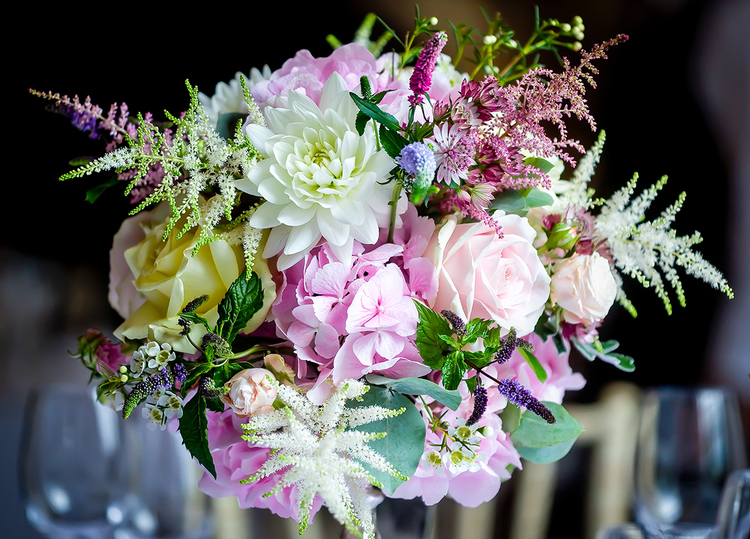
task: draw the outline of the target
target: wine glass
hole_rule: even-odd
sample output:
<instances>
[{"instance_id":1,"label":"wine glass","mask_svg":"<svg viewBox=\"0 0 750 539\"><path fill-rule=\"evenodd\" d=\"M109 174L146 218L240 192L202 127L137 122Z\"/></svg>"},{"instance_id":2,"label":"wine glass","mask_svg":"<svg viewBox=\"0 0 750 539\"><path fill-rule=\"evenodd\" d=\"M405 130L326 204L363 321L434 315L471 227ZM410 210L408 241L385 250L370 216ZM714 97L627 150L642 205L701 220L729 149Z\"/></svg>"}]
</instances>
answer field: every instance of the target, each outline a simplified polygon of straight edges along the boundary
<instances>
[{"instance_id":1,"label":"wine glass","mask_svg":"<svg viewBox=\"0 0 750 539\"><path fill-rule=\"evenodd\" d=\"M637 448L635 478L635 518L650 537L708 538L712 532L724 483L730 473L747 465L737 396L727 390L716 388L696 389L672 387L664 387L646 391L644 396Z\"/></svg>"},{"instance_id":2,"label":"wine glass","mask_svg":"<svg viewBox=\"0 0 750 539\"><path fill-rule=\"evenodd\" d=\"M115 531L115 539L210 539L214 530L209 497L198 490L197 486L202 470L182 444L182 440L173 425L164 432L137 412L125 421L125 447L127 455L127 490L124 519Z\"/></svg>"},{"instance_id":3,"label":"wine glass","mask_svg":"<svg viewBox=\"0 0 750 539\"><path fill-rule=\"evenodd\" d=\"M728 479L722 495L717 522L714 539L745 539L750 536L750 468L733 472Z\"/></svg>"},{"instance_id":4,"label":"wine glass","mask_svg":"<svg viewBox=\"0 0 750 539\"><path fill-rule=\"evenodd\" d=\"M105 539L112 536L113 526L123 514L117 503L122 497L122 472L120 420L114 410L96 402L94 388L82 386L53 386L40 387L32 391L27 402L20 452L20 486L28 520L40 532L56 539Z\"/></svg>"}]
</instances>

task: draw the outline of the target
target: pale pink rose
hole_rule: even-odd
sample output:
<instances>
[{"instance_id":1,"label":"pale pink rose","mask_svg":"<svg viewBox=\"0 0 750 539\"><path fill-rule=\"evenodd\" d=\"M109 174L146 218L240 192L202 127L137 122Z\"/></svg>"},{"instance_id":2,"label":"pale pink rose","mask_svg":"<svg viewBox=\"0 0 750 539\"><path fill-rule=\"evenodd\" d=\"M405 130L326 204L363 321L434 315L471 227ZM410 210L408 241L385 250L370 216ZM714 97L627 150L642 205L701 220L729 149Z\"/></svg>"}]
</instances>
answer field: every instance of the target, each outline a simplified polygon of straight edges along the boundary
<instances>
[{"instance_id":1,"label":"pale pink rose","mask_svg":"<svg viewBox=\"0 0 750 539\"><path fill-rule=\"evenodd\" d=\"M429 302L430 307L439 312L445 309L451 310L467 321L472 318L481 318L495 321L506 332L513 326L520 337L532 332L549 296L550 279L532 244L536 235L534 230L525 218L496 212L494 218L502 228L503 238L498 237L495 231L483 223L458 224L455 216L448 216L433 235L424 255L432 260L438 270L439 282L437 297Z\"/></svg>"},{"instance_id":2,"label":"pale pink rose","mask_svg":"<svg viewBox=\"0 0 750 539\"><path fill-rule=\"evenodd\" d=\"M229 393L221 396L221 401L230 406L238 417L244 417L263 414L273 411L273 404L277 395L277 391L271 384L267 377L273 375L270 371L260 368L244 369L232 377L224 386L229 388Z\"/></svg>"},{"instance_id":3,"label":"pale pink rose","mask_svg":"<svg viewBox=\"0 0 750 539\"><path fill-rule=\"evenodd\" d=\"M552 298L563 310L563 317L568 323L581 324L588 326L604 319L615 300L617 292L617 286L607 259L595 252L590 255L576 255L556 266L552 279Z\"/></svg>"}]
</instances>

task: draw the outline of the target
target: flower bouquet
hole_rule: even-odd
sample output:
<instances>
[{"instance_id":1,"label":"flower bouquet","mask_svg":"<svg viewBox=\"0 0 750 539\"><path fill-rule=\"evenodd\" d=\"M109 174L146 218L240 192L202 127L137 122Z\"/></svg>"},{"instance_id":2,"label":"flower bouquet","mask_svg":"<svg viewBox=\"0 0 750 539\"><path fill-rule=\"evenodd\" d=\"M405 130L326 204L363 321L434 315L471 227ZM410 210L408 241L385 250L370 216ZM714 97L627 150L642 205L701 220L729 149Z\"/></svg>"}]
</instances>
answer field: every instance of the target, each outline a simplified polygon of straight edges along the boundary
<instances>
[{"instance_id":1,"label":"flower bouquet","mask_svg":"<svg viewBox=\"0 0 750 539\"><path fill-rule=\"evenodd\" d=\"M596 127L583 97L608 49L627 40L624 34L584 51L582 21L537 20L528 42L520 43L498 14L482 32L461 24L448 25L457 50L453 59L442 53L450 34L417 13L414 30L402 40L374 15L368 16L351 44L329 36L331 55L317 58L304 49L273 72L267 67L219 84L211 98L188 83L188 110L158 121L152 114L131 114L124 102L105 111L87 100L36 91L82 130L107 142L104 156L81 163L62 180L110 170L114 177L87 194L93 200L108 186L122 187L135 206L115 237L111 253L110 304L124 319L111 340L93 329L80 338L78 355L98 384L98 396L130 416L138 407L154 428L176 427L189 451L206 471L198 486L212 496L236 496L241 507L262 507L299 522L301 533L323 504L352 534L374 535L368 492L373 486L395 499L420 497L430 506L447 495L466 507L488 502L523 461L552 462L566 455L583 428L561 405L565 391L580 389L586 381L568 365L571 348L630 372L634 359L617 352L617 341L600 341L597 330L615 302L636 315L622 287L625 275L654 290L670 312L667 282L684 305L677 266L732 297L724 277L693 249L701 235L677 236L671 227L683 196L650 222L643 217L666 179L635 195L637 175L608 200L597 199L589 185L604 144L604 132L588 151L568 136L567 122L574 117ZM539 51L553 51L561 63L557 70L538 64ZM376 23L384 25L385 33L371 40Z\"/></svg>"}]
</instances>

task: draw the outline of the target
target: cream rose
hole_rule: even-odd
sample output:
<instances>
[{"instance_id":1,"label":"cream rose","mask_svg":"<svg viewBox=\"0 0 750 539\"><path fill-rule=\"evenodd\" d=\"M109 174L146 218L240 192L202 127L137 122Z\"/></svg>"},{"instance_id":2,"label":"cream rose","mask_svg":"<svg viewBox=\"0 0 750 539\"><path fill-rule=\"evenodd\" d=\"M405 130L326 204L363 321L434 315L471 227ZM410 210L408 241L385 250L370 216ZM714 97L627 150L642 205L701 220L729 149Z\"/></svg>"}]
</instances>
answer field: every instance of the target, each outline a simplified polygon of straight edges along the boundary
<instances>
[{"instance_id":1,"label":"cream rose","mask_svg":"<svg viewBox=\"0 0 750 539\"><path fill-rule=\"evenodd\" d=\"M123 255L134 278L133 285L144 298L143 304L129 315L114 333L118 338L141 339L146 338L162 343L169 343L177 351L190 353L196 351L185 336L179 335L178 315L187 303L200 296L207 295L209 299L196 312L208 320L210 324L215 324L218 318L218 306L229 287L245 269L244 257L241 246L231 246L223 240L217 240L202 246L193 257L193 252L199 233L199 228L192 229L177 240L180 223L171 231L166 241L162 240L167 220L156 223L144 222L145 238L136 245L126 250ZM247 332L256 329L264 320L276 294L276 289L266 261L256 255L253 269L261 279L264 292L263 306L243 329ZM201 324L193 324L190 335L193 341L199 342L206 330Z\"/></svg>"},{"instance_id":2,"label":"cream rose","mask_svg":"<svg viewBox=\"0 0 750 539\"><path fill-rule=\"evenodd\" d=\"M260 368L244 369L232 377L224 386L230 389L228 393L220 397L223 402L232 408L236 415L240 417L245 417L267 413L274 410L273 405L277 395L277 391L271 384L267 377L272 375L270 371Z\"/></svg>"},{"instance_id":3,"label":"cream rose","mask_svg":"<svg viewBox=\"0 0 750 539\"><path fill-rule=\"evenodd\" d=\"M513 326L520 337L532 332L549 296L550 279L532 244L536 234L525 218L496 211L494 218L502 227L503 237L499 238L494 230L483 223L471 223L459 224L454 216L447 217L433 235L425 254L436 266L439 276L438 296L429 304L437 312L448 308L465 320L478 317L492 320L507 331Z\"/></svg>"},{"instance_id":4,"label":"cream rose","mask_svg":"<svg viewBox=\"0 0 750 539\"><path fill-rule=\"evenodd\" d=\"M558 304L563 310L563 317L567 322L583 324L587 326L604 319L615 300L617 292L617 286L608 261L595 251L592 255L576 255L556 266L552 279L552 300Z\"/></svg>"}]
</instances>

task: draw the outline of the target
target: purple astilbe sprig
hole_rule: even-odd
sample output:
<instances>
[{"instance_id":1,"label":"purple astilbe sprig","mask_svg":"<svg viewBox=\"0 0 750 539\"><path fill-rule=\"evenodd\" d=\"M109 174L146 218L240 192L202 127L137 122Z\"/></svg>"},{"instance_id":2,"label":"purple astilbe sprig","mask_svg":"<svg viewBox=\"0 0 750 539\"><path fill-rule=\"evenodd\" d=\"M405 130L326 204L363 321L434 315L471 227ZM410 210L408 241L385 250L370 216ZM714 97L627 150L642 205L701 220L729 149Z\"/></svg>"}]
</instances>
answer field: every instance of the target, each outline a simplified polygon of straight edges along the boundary
<instances>
[{"instance_id":1,"label":"purple astilbe sprig","mask_svg":"<svg viewBox=\"0 0 750 539\"><path fill-rule=\"evenodd\" d=\"M550 424L554 424L556 420L554 416L548 408L532 395L532 393L519 382L511 378L508 378L498 381L498 391L510 401L520 407L526 408L542 418Z\"/></svg>"},{"instance_id":2,"label":"purple astilbe sprig","mask_svg":"<svg viewBox=\"0 0 750 539\"><path fill-rule=\"evenodd\" d=\"M127 419L130 415L133 409L150 395L160 389L170 390L174 385L176 376L170 365L162 368L157 372L147 377L133 387L126 399L122 411L123 418Z\"/></svg>"},{"instance_id":3,"label":"purple astilbe sprig","mask_svg":"<svg viewBox=\"0 0 750 539\"><path fill-rule=\"evenodd\" d=\"M488 401L487 391L485 387L478 384L473 393L474 399L474 407L472 413L466 422L466 426L471 426L479 421L486 410Z\"/></svg>"},{"instance_id":4,"label":"purple astilbe sprig","mask_svg":"<svg viewBox=\"0 0 750 539\"><path fill-rule=\"evenodd\" d=\"M432 78L436 63L441 53L447 42L447 36L445 32L438 32L429 40L420 53L409 82L409 86L412 93L408 98L411 106L421 105L424 100L424 95L431 89Z\"/></svg>"}]
</instances>

